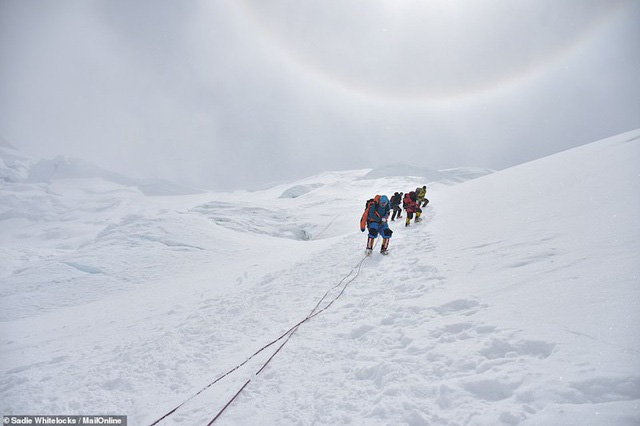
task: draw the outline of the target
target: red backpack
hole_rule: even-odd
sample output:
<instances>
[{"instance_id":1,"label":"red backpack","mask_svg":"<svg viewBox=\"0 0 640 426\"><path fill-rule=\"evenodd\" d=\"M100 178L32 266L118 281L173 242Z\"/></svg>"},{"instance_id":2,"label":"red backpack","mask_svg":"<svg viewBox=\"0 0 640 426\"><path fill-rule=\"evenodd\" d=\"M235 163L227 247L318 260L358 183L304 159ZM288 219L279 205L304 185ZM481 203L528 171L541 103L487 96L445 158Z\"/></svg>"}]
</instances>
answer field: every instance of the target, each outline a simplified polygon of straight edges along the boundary
<instances>
[{"instance_id":1,"label":"red backpack","mask_svg":"<svg viewBox=\"0 0 640 426\"><path fill-rule=\"evenodd\" d=\"M414 213L417 211L416 208L417 207L416 203L414 199L415 195L416 194L412 192L406 194L403 201L403 206L408 213ZM411 194L415 194L412 198Z\"/></svg>"}]
</instances>

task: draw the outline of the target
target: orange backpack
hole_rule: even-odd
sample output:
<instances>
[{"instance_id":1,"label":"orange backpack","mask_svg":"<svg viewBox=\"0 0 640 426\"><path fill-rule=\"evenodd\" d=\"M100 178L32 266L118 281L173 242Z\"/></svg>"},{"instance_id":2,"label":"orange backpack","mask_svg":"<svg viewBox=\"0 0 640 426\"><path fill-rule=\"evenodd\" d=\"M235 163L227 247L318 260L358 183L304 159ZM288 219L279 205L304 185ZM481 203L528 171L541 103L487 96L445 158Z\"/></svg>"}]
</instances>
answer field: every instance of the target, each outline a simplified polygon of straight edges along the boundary
<instances>
[{"instance_id":1,"label":"orange backpack","mask_svg":"<svg viewBox=\"0 0 640 426\"><path fill-rule=\"evenodd\" d=\"M381 197L380 195L376 195L373 199L369 199L366 203L365 208L365 210L361 218L360 225L361 232L362 232L366 229L368 218L369 213L372 207L374 207L378 204Z\"/></svg>"}]
</instances>

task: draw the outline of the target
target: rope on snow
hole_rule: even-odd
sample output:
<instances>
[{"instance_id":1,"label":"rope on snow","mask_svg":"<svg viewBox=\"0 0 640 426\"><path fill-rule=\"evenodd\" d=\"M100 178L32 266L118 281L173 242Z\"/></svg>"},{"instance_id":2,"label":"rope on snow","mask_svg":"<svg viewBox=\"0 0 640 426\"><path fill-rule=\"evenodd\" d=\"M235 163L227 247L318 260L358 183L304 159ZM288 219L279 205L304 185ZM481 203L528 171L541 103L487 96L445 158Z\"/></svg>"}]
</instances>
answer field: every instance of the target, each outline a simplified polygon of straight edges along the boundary
<instances>
[{"instance_id":1,"label":"rope on snow","mask_svg":"<svg viewBox=\"0 0 640 426\"><path fill-rule=\"evenodd\" d=\"M191 400L213 385L248 363L253 358L266 349L286 337L286 339L261 367L256 374L257 375L261 373L275 356L280 351L302 324L315 317L329 308L345 291L348 285L358 277L363 263L368 256L364 256L339 283L327 290L320 300L307 316L278 337L265 345L256 351L243 362L232 368L201 389L193 395L158 419L149 425L154 426L172 414ZM250 378L241 388L225 405L207 425L209 426L215 422L233 402L247 386L251 382ZM318 308L331 291L341 286L355 271L355 275L348 281L344 285L340 292L325 306L318 311Z\"/></svg>"}]
</instances>

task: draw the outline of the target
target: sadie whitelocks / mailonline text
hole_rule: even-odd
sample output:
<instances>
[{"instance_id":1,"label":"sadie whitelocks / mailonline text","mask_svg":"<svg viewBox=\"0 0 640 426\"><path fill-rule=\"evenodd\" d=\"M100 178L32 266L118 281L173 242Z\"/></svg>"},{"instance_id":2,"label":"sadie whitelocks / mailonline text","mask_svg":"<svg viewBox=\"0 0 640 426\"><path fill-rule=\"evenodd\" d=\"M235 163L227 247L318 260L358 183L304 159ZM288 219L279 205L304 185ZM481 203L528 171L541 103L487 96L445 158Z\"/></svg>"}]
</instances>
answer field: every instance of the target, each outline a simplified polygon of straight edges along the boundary
<instances>
[{"instance_id":1,"label":"sadie whitelocks / mailonline text","mask_svg":"<svg viewBox=\"0 0 640 426\"><path fill-rule=\"evenodd\" d=\"M68 416L64 415L5 415L3 418L3 425L73 425L77 426L100 425L127 426L127 416L119 415L89 415L85 416L77 415L72 415Z\"/></svg>"}]
</instances>

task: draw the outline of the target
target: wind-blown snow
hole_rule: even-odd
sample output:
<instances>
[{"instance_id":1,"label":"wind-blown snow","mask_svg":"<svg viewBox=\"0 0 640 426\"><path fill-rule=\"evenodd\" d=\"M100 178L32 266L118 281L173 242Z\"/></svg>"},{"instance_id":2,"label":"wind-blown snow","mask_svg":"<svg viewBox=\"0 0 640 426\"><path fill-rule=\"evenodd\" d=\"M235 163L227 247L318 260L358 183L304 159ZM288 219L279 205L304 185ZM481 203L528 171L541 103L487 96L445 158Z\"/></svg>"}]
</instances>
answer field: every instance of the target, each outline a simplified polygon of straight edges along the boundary
<instances>
[{"instance_id":1,"label":"wind-blown snow","mask_svg":"<svg viewBox=\"0 0 640 426\"><path fill-rule=\"evenodd\" d=\"M328 289L330 300L339 294L341 281L363 259L365 236L356 229L366 200L377 193L406 192L426 183L430 201L421 224L392 222L391 255L365 258L358 276L326 311L301 326L263 372L255 374L278 346L271 347L188 402L160 424L207 424L248 379L252 380L216 424L512 425L516 424L635 425L640 422L640 296L638 255L640 248L640 129L453 186L474 174L467 169L446 180L398 176L388 170L376 179L363 179L370 170L327 173L260 191L148 197L135 186L98 174L46 175L32 180L35 163L4 146L0 152L0 369L0 414L128 414L130 424L150 424L305 318ZM288 190L300 196L280 198Z\"/></svg>"}]
</instances>

